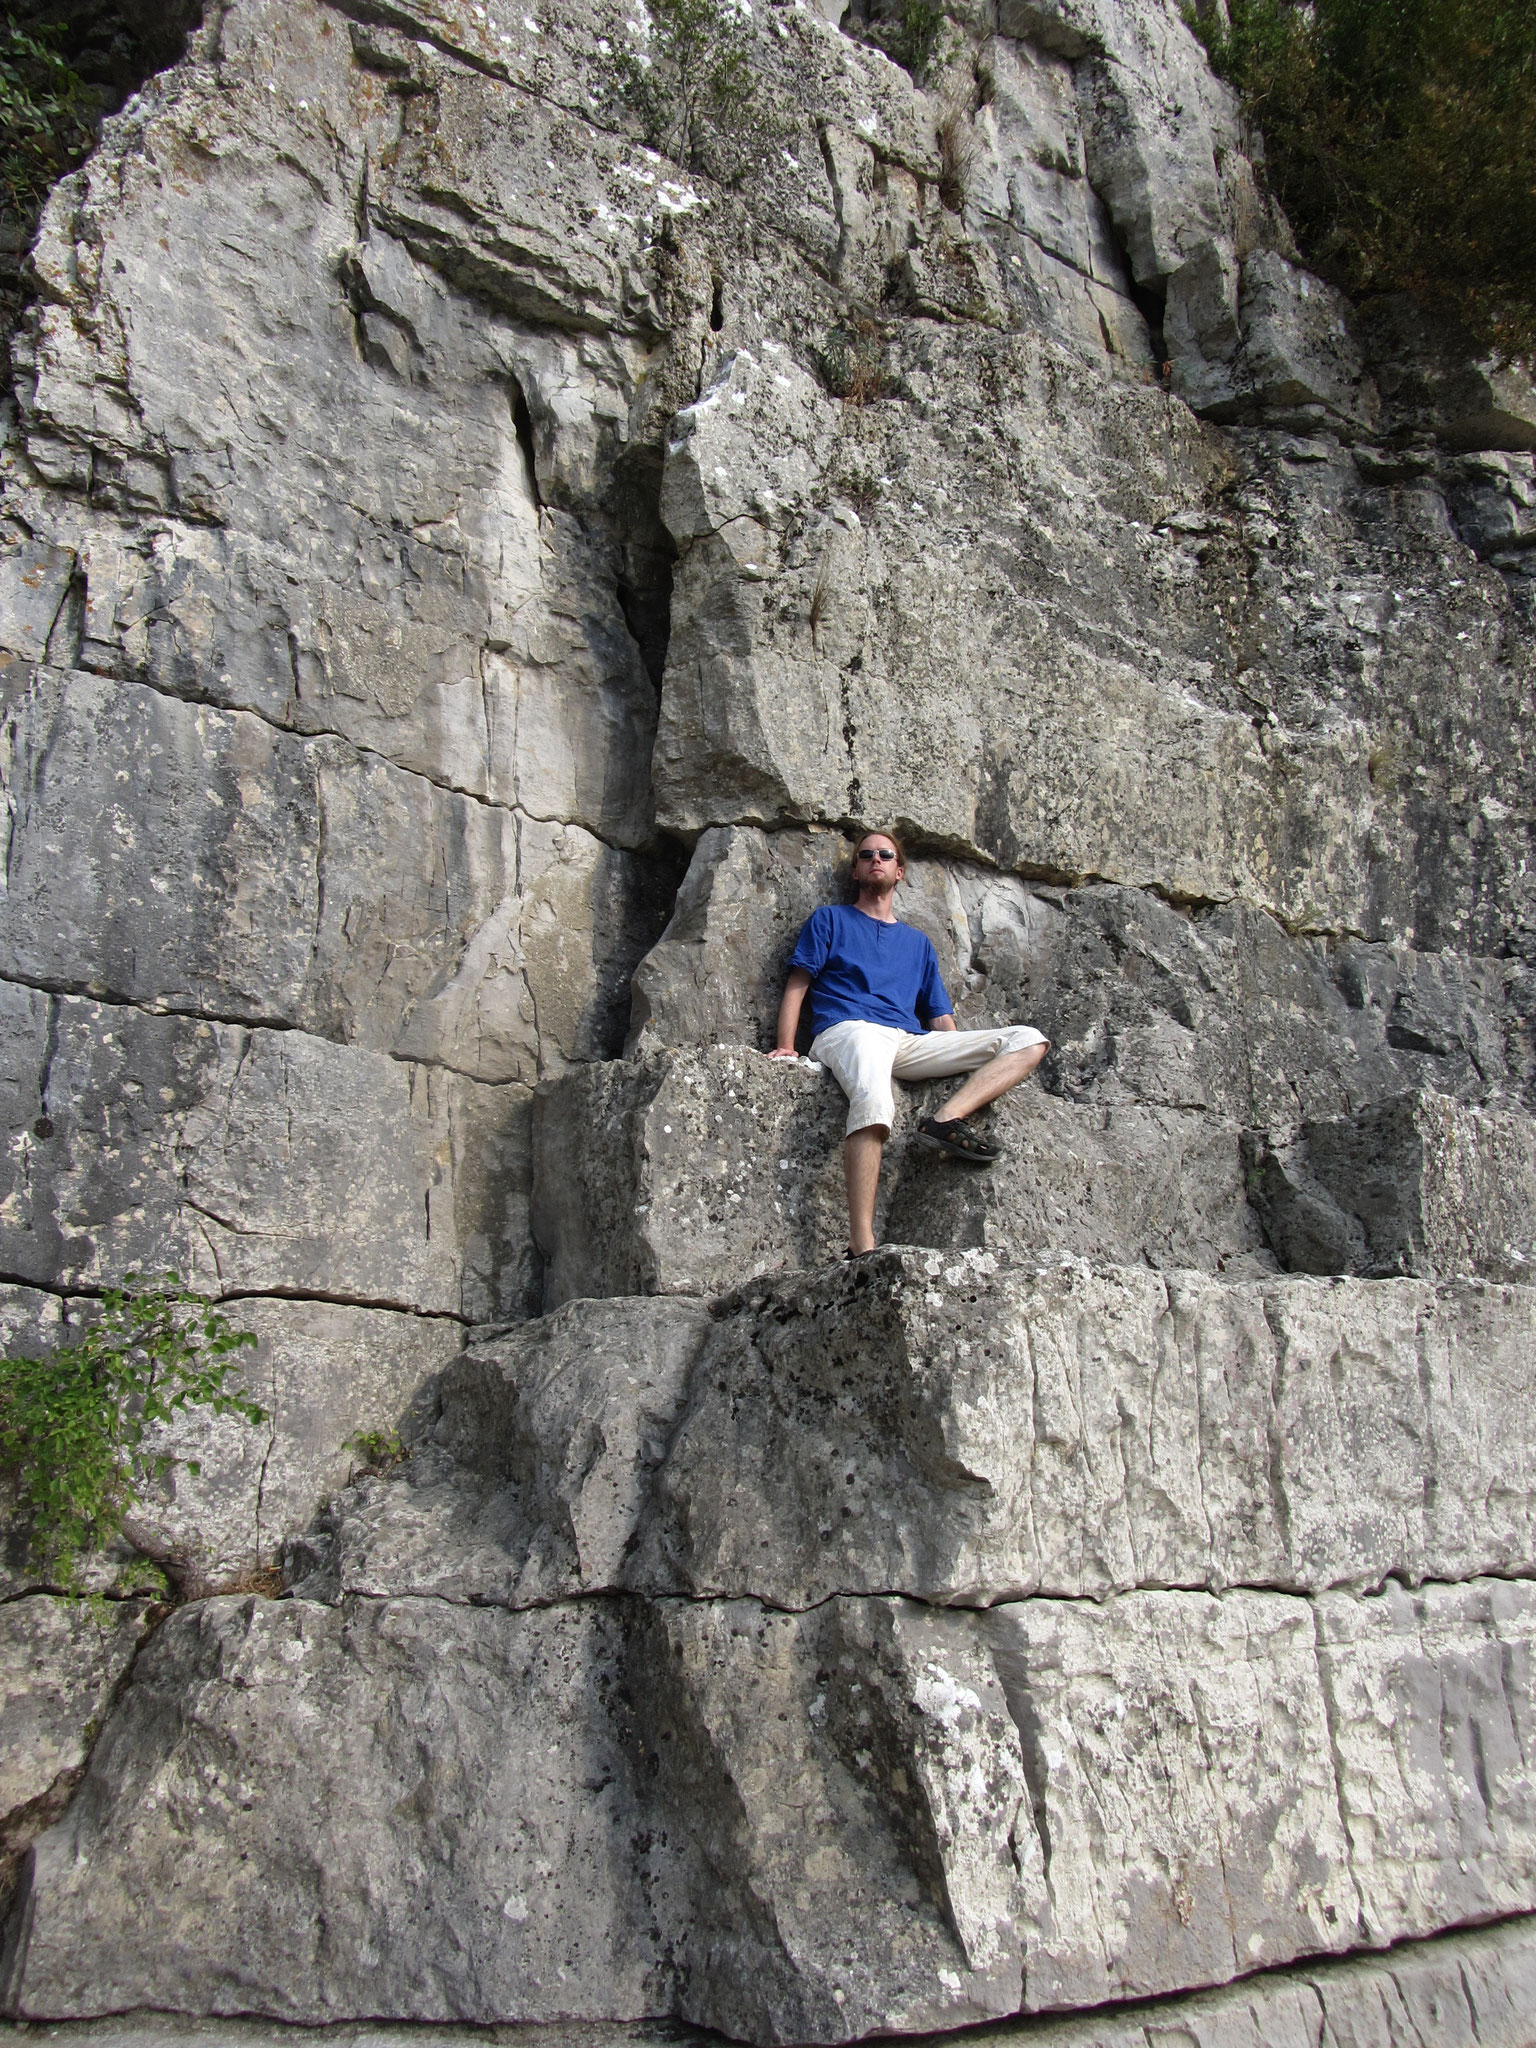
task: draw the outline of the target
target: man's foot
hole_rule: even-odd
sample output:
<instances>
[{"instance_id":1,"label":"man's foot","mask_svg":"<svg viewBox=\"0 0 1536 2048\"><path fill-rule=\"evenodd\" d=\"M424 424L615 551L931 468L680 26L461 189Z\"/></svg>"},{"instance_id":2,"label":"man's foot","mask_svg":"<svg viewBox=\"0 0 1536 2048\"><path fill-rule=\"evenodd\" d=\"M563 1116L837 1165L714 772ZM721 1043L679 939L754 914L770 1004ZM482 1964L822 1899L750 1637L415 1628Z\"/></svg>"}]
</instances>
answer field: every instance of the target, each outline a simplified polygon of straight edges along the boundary
<instances>
[{"instance_id":1,"label":"man's foot","mask_svg":"<svg viewBox=\"0 0 1536 2048\"><path fill-rule=\"evenodd\" d=\"M861 1249L850 1247L845 1248L843 1259L850 1262L860 1260L872 1256L881 1248L877 1245Z\"/></svg>"},{"instance_id":2,"label":"man's foot","mask_svg":"<svg viewBox=\"0 0 1536 2048\"><path fill-rule=\"evenodd\" d=\"M1002 1148L967 1118L942 1119L928 1116L919 1123L918 1130L920 1135L955 1157L976 1164L987 1165L993 1163L1002 1156Z\"/></svg>"}]
</instances>

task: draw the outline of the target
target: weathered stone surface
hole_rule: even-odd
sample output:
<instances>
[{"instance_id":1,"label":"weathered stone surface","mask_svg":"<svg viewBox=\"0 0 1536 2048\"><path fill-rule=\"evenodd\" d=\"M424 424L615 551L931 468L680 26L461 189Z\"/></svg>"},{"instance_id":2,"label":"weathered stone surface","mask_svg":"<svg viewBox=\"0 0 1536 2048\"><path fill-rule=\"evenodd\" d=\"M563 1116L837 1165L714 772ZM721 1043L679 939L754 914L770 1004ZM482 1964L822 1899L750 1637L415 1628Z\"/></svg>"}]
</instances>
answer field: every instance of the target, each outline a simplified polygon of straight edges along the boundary
<instances>
[{"instance_id":1,"label":"weathered stone surface","mask_svg":"<svg viewBox=\"0 0 1536 2048\"><path fill-rule=\"evenodd\" d=\"M537 1605L570 1593L620 1587L636 1579L631 1556L646 1524L652 1482L677 1422L711 1317L706 1305L688 1300L579 1302L492 1342L477 1345L445 1365L437 1388L441 1417L398 1477L364 1478L333 1501L315 1528L287 1548L285 1570L304 1597L407 1594L514 1607Z\"/></svg>"},{"instance_id":2,"label":"weathered stone surface","mask_svg":"<svg viewBox=\"0 0 1536 2048\"><path fill-rule=\"evenodd\" d=\"M1393 1584L1365 1602L1327 1594L1316 1604L1319 1662L1332 1705L1339 1798L1361 1896L1363 1922L1376 1943L1527 1907L1530 1877L1513 1877L1536 1857L1536 1810L1529 1769L1536 1690L1532 1667L1536 1598L1530 1583L1476 1582L1407 1592Z\"/></svg>"},{"instance_id":3,"label":"weathered stone surface","mask_svg":"<svg viewBox=\"0 0 1536 2048\"><path fill-rule=\"evenodd\" d=\"M60 620L75 568L73 553L44 543L23 543L0 553L0 645L10 657L37 662L45 659L54 627Z\"/></svg>"},{"instance_id":4,"label":"weathered stone surface","mask_svg":"<svg viewBox=\"0 0 1536 2048\"><path fill-rule=\"evenodd\" d=\"M1100 885L1067 891L1038 887L964 861L913 858L895 907L933 941L960 1023L1031 1022L1047 1034L1054 1048L1040 1076L1047 1090L1077 1101L1204 1109L1245 1124L1274 1126L1346 1114L1417 1087L1471 1102L1502 1091L1536 1100L1519 970L1506 961L1290 935L1274 919L1237 905L1190 915L1144 892ZM632 1050L705 1044L770 1047L786 963L801 922L817 904L843 896L849 845L839 834L730 828L702 833L668 928L636 972Z\"/></svg>"},{"instance_id":5,"label":"weathered stone surface","mask_svg":"<svg viewBox=\"0 0 1536 2048\"><path fill-rule=\"evenodd\" d=\"M1354 2048L1362 2040L1393 2048L1532 2048L1531 2012L1536 2008L1536 1930L1529 1916L1516 1916L1494 1926L1401 1945L1386 1955L1330 1960L1259 1973L1226 1988L1158 2002L1155 2007L1116 2007L1068 2018L1005 2021L975 2030L974 2038L989 2048L1164 2048L1170 2028L1179 2028L1182 2048ZM277 2048L292 2037L280 2024L162 2014L118 2016L51 2026L48 2037L68 2048ZM537 2039L549 2048L681 2048L688 2036L675 2021L555 2022L540 2027ZM467 2048L484 2034L453 2026L339 2023L323 2037L334 2048ZM19 2048L34 2035L27 2028L0 2027L0 2039ZM942 2036L914 2037L923 2047Z\"/></svg>"},{"instance_id":6,"label":"weathered stone surface","mask_svg":"<svg viewBox=\"0 0 1536 2048\"><path fill-rule=\"evenodd\" d=\"M240 1377L270 1418L261 1425L189 1410L162 1434L163 1446L200 1467L194 1473L182 1462L133 1514L134 1532L170 1554L182 1576L194 1585L221 1586L276 1563L283 1538L309 1521L319 1503L347 1481L363 1458L352 1440L369 1432L414 1441L436 1416L439 1377L461 1351L464 1331L457 1321L318 1302L249 1299L230 1302L225 1310L236 1327L254 1332L259 1345L240 1359Z\"/></svg>"},{"instance_id":7,"label":"weathered stone surface","mask_svg":"<svg viewBox=\"0 0 1536 2048\"><path fill-rule=\"evenodd\" d=\"M942 393L915 337L899 424L892 408L873 408L855 451L836 409L779 345L734 354L700 402L679 415L663 489L662 512L681 550L655 770L659 819L683 831L726 820L839 819L852 813L908 819L929 836L1037 872L1153 884L1188 898L1246 896L1296 922L1377 929L1405 874L1366 884L1396 834L1367 772L1365 728L1339 722L1324 736L1258 738L1252 720L1199 705L1197 634L1130 657L1145 618L1165 609L1135 538L1218 488L1217 448L1162 415L1164 399L1125 392L1120 408L1147 407L1144 435L1172 433L1158 484L1126 467L1110 559L1116 562L1118 636L1096 634L1093 655L1066 607L1031 602L1031 572L987 585L985 635L974 630L979 565L1002 549L1043 568L1058 545L1052 517L1080 532L1086 506L1063 474L1032 513L988 466L1035 435L1045 398L1039 352L1004 342L987 348L988 428L957 393L983 378L980 363ZM911 508L862 517L833 480L856 461L876 477L901 472ZM987 503L1016 505L1027 530L995 531ZM957 698L951 680L958 648L966 646L970 689ZM901 716L892 718L891 689L900 676ZM1090 689L1099 712L1086 721L1081 708Z\"/></svg>"},{"instance_id":8,"label":"weathered stone surface","mask_svg":"<svg viewBox=\"0 0 1536 2048\"><path fill-rule=\"evenodd\" d=\"M575 826L552 825L455 795L336 740L303 741L254 716L194 706L134 684L43 670L8 705L3 785L12 820L1 972L12 979L158 1007L285 1025L450 1066L484 1080L533 1082L543 1067L617 1051L628 1009L626 983L657 913L648 867Z\"/></svg>"},{"instance_id":9,"label":"weathered stone surface","mask_svg":"<svg viewBox=\"0 0 1536 2048\"><path fill-rule=\"evenodd\" d=\"M1270 1242L1287 1269L1318 1273L1472 1275L1520 1281L1529 1276L1536 1251L1536 1129L1525 1111L1480 1108L1419 1092L1376 1105L1353 1118L1304 1123L1289 1143L1253 1143L1248 1186Z\"/></svg>"},{"instance_id":10,"label":"weathered stone surface","mask_svg":"<svg viewBox=\"0 0 1536 2048\"><path fill-rule=\"evenodd\" d=\"M0 982L0 1077L7 1127L18 1135L4 1177L0 1262L15 1275L79 1286L115 1282L125 1271L171 1269L216 1293L286 1290L481 1319L526 1312L532 1261L526 1238L527 1093L290 1031L254 1030L97 1004Z\"/></svg>"},{"instance_id":11,"label":"weathered stone surface","mask_svg":"<svg viewBox=\"0 0 1536 2048\"><path fill-rule=\"evenodd\" d=\"M592 1603L513 1616L430 1601L360 1604L341 1613L297 1603L213 1602L176 1618L157 1640L66 1824L38 1848L21 2006L54 2015L139 2003L179 2009L266 2011L311 2020L361 2013L497 2019L739 2011L775 2039L844 2038L893 2005L923 2025L1014 2008L1018 1997L1017 1931L996 1924L1018 1887L1007 1835L1022 1792L1015 1737L994 1681L986 1709L972 1715L955 1686L985 1654L942 1619L882 1611L806 1622L750 1609L675 1609L639 1618L625 1641L626 1608ZM916 1843L888 1797L871 1800L857 1777L855 1708L823 1732L813 1706L821 1638L906 1697L886 1712L889 1744L913 1773ZM835 1837L807 1869L803 1841L753 1828L731 1845L728 1813L743 1797L755 1813L799 1786ZM775 1694L786 1721L771 1750L742 1712L742 1684ZM156 1898L130 1954L101 1915L109 1892L124 1912ZM335 1818L324 1858L309 1852L316 1804ZM922 1683L920 1657L947 1649L955 1673ZM233 1897L240 1899L241 1943L218 1940ZM775 1925L763 1927L747 1902L766 1897ZM91 1838L88 1870L64 1845ZM734 1953L710 1929L731 1927ZM92 1931L65 1932L78 1912Z\"/></svg>"},{"instance_id":12,"label":"weathered stone surface","mask_svg":"<svg viewBox=\"0 0 1536 2048\"><path fill-rule=\"evenodd\" d=\"M36 1844L12 1980L19 2013L45 2019L141 2005L294 2017L526 2018L671 2011L766 2041L855 2039L879 2012L915 2026L1218 1981L1254 1964L1350 1947L1364 1928L1423 1925L1435 1904L1397 1899L1394 1874L1414 1857L1423 1807L1459 1816L1448 1839L1468 1845L1494 1805L1511 1811L1479 1845L1476 1891L1491 1900L1529 1887L1536 1850L1518 1816L1523 1766L1507 1735L1530 1710L1512 1699L1536 1617L1532 1588L1487 1583L1418 1597L1417 1656L1356 1657L1339 1639L1390 1635L1393 1601L1330 1597L1314 1634L1312 1605L1274 1593L1134 1593L1100 1606L1032 1600L976 1616L847 1598L795 1616L747 1603L583 1603L512 1615L433 1600L314 1604L217 1600L177 1615L148 1648L68 1818ZM1343 1752L1337 1781L1329 1727L1360 1682L1373 1689L1374 1726L1410 1737L1425 1690L1446 1701L1451 1745L1425 1744L1412 1758L1425 1783L1406 1798L1391 1752ZM324 1858L313 1853L317 1809L327 1817ZM805 1812L817 1848L782 1819Z\"/></svg>"},{"instance_id":13,"label":"weathered stone surface","mask_svg":"<svg viewBox=\"0 0 1536 2048\"><path fill-rule=\"evenodd\" d=\"M318 1601L185 1613L152 1650L16 1925L23 2010L155 2005L436 2020L681 2014L766 2040L850 2039L1184 1985L1528 1902L1529 1336L1522 1289L1264 1278L1235 1139L1362 1115L1426 1087L1505 1128L1510 1100L1536 1101L1528 392L1415 340L1405 353L1305 274L1176 0L966 0L917 89L884 6L736 9L754 89L750 123L703 124L676 163L648 149L622 78L653 24L615 0L230 0L48 206L0 438L0 623L11 769L2 995L12 1168L0 1192L0 1272L59 1291L174 1262L261 1325L274 1431L198 1437L204 1476L151 1505L161 1534L236 1572L306 1517L354 1428L423 1421L446 1359L443 1428L398 1477L360 1482L305 1542ZM529 1082L619 1050L629 965L655 935L679 842L704 835L677 920L641 974L636 1062L544 1100L551 1289L732 1286L841 1243L835 1088L757 1059L791 930L832 872L833 830L869 817L912 826L929 853L911 895L968 1020L1027 1016L1054 1041L1041 1083L1003 1108L1012 1164L969 1181L893 1146L885 1223L944 1249L749 1290L716 1318L688 1293L589 1304L453 1362L463 1320L518 1318L543 1294L529 1223ZM1389 1960L1331 2006L1323 1972L1207 2010L1105 2020L1123 2038L1451 2040L1484 1991ZM980 1274L1006 1250L1210 1270ZM1357 1598L1364 1585L1493 1571L1511 1582ZM59 1327L55 1296L0 1305L29 1345ZM1030 1592L980 1614L934 1603Z\"/></svg>"},{"instance_id":14,"label":"weathered stone surface","mask_svg":"<svg viewBox=\"0 0 1536 2048\"><path fill-rule=\"evenodd\" d=\"M760 1284L708 1310L676 1299L583 1302L463 1355L442 1377L442 1421L408 1466L349 1488L289 1554L288 1571L308 1597L423 1595L515 1605L614 1589L809 1607L840 1592L898 1591L930 1602L986 1605L1035 1593L1081 1599L1144 1587L1321 1589L1526 1570L1536 1509L1528 1477L1535 1456L1523 1393L1534 1308L1527 1289L1273 1280L1239 1285L1141 1270L1009 1272L989 1253L900 1250L848 1269Z\"/></svg>"},{"instance_id":15,"label":"weathered stone surface","mask_svg":"<svg viewBox=\"0 0 1536 2048\"><path fill-rule=\"evenodd\" d=\"M82 665L202 693L308 730L332 729L434 779L538 811L553 793L560 815L631 842L646 831L645 759L655 700L617 601L618 544L611 533L580 534L567 512L544 508L515 427L515 392L537 381L505 316L474 308L358 213L357 188L368 153L397 155L396 108L378 73L358 67L330 11L247 5L221 27L217 76L194 65L120 117L111 148L65 204L103 225L102 244L82 273L73 223L44 234L37 259L52 299L25 370L28 442L78 449L96 468L96 499L136 518L65 516L85 582ZM560 390L578 441L623 428L623 357L597 344L531 351L551 398ZM160 165L185 151L189 126L202 153L195 183L163 178ZM132 405L104 396L127 381ZM327 138L349 138L341 161Z\"/></svg>"},{"instance_id":16,"label":"weathered stone surface","mask_svg":"<svg viewBox=\"0 0 1536 2048\"><path fill-rule=\"evenodd\" d=\"M101 1717L128 1668L146 1627L144 1601L96 1603L37 1594L0 1603L0 1841L13 1850L20 1810L44 1800L62 1779L64 1792L85 1763Z\"/></svg>"},{"instance_id":17,"label":"weathered stone surface","mask_svg":"<svg viewBox=\"0 0 1536 2048\"><path fill-rule=\"evenodd\" d=\"M1027 1602L993 1611L983 1625L1021 1734L1027 1732L1037 1828L1050 1847L1046 1876L1049 1902L1035 1966L1026 1973L1025 2002L1034 2010L1154 1991L1173 1981L1220 1981L1260 1962L1351 1945L1359 1905L1338 1804L1311 1616L1303 1602L1247 1591L1224 1600L1168 1593L1130 1594L1101 1614L1063 1604Z\"/></svg>"},{"instance_id":18,"label":"weathered stone surface","mask_svg":"<svg viewBox=\"0 0 1536 2048\"><path fill-rule=\"evenodd\" d=\"M184 1610L162 1629L140 1662L129 1698L97 1747L89 1780L63 1826L37 1846L27 1973L51 2014L142 2006L199 2011L257 2011L310 2022L359 2014L443 2018L639 2016L655 1955L629 1843L634 1817L616 1731L588 1709L620 1661L613 1614L595 1606L522 1616L454 1609L440 1602L365 1604L345 1617L307 1604L225 1599ZM37 1910L54 1886L86 1920L63 1933L70 1911ZM93 1840L88 1872L65 1848L66 1836ZM120 1913L138 1924L131 1944L113 1932Z\"/></svg>"},{"instance_id":19,"label":"weathered stone surface","mask_svg":"<svg viewBox=\"0 0 1536 2048\"><path fill-rule=\"evenodd\" d=\"M1531 2012L1536 2008L1536 1929L1527 1915L1486 1928L1402 1944L1384 1956L1366 1955L1263 1972L1221 1989L1159 2002L1154 2008L1116 2007L1068 2018L1006 2021L975 2030L974 2039L990 2048L1161 2048L1175 2026L1186 2048L1354 2048L1362 2039L1391 2048L1532 2048ZM111 2017L51 2026L48 2037L68 2048L277 2048L292 2037L279 2024L161 2014ZM537 2039L548 2048L679 2048L688 2037L675 2022L555 2022L540 2027ZM461 2027L340 2023L324 2036L329 2048L467 2048L484 2034ZM0 2027L0 2039L19 2048L33 2035L26 2028ZM913 2037L924 2047L941 2036Z\"/></svg>"},{"instance_id":20,"label":"weathered stone surface","mask_svg":"<svg viewBox=\"0 0 1536 2048\"><path fill-rule=\"evenodd\" d=\"M821 1264L847 1244L841 1156L847 1103L833 1078L813 1063L772 1062L752 1050L722 1046L695 1053L665 1052L583 1068L539 1091L534 1106L534 1235L545 1257L545 1306L587 1296L633 1293L716 1293L747 1277ZM996 1248L1020 1257L1239 1270L1243 1260L1270 1263L1246 1198L1237 1126L1194 1109L1073 1104L1028 1088L1005 1100L992 1119L1006 1157L985 1174L929 1154L915 1127L960 1085L953 1081L900 1092L877 1216L879 1233L900 1242Z\"/></svg>"}]
</instances>

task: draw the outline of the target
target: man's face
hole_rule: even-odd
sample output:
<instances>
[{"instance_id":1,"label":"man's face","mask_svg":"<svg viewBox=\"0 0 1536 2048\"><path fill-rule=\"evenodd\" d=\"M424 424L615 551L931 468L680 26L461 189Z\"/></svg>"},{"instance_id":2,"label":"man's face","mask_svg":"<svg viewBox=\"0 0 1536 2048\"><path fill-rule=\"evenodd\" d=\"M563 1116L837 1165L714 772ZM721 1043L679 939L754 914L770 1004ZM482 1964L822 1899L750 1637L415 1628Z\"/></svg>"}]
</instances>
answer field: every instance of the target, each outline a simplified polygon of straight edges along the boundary
<instances>
[{"instance_id":1,"label":"man's face","mask_svg":"<svg viewBox=\"0 0 1536 2048\"><path fill-rule=\"evenodd\" d=\"M855 882L861 890L867 889L888 896L905 873L890 839L880 834L870 834L860 842L855 854Z\"/></svg>"}]
</instances>

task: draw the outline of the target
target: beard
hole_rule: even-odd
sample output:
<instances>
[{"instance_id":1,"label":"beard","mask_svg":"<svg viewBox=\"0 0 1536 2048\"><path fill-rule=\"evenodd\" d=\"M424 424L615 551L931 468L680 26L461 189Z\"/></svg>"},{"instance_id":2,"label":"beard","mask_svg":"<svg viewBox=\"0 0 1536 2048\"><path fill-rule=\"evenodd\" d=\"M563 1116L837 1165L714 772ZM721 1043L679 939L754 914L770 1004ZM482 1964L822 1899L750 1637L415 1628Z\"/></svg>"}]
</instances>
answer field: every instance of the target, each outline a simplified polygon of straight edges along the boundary
<instances>
[{"instance_id":1,"label":"beard","mask_svg":"<svg viewBox=\"0 0 1536 2048\"><path fill-rule=\"evenodd\" d=\"M882 863L877 872L862 883L862 887L869 893L883 899L888 899L893 895L896 885L897 877L890 863Z\"/></svg>"}]
</instances>

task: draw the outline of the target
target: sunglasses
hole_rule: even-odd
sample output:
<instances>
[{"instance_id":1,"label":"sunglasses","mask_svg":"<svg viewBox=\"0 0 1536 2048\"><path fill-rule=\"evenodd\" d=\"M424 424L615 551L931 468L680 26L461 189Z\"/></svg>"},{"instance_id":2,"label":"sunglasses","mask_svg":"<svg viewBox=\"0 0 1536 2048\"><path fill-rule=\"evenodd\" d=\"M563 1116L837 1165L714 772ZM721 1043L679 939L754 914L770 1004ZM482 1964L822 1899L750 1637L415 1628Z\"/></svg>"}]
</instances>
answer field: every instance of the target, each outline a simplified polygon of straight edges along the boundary
<instances>
[{"instance_id":1,"label":"sunglasses","mask_svg":"<svg viewBox=\"0 0 1536 2048\"><path fill-rule=\"evenodd\" d=\"M897 861L897 856L893 849L872 849L860 848L856 857L861 860L880 861Z\"/></svg>"}]
</instances>

